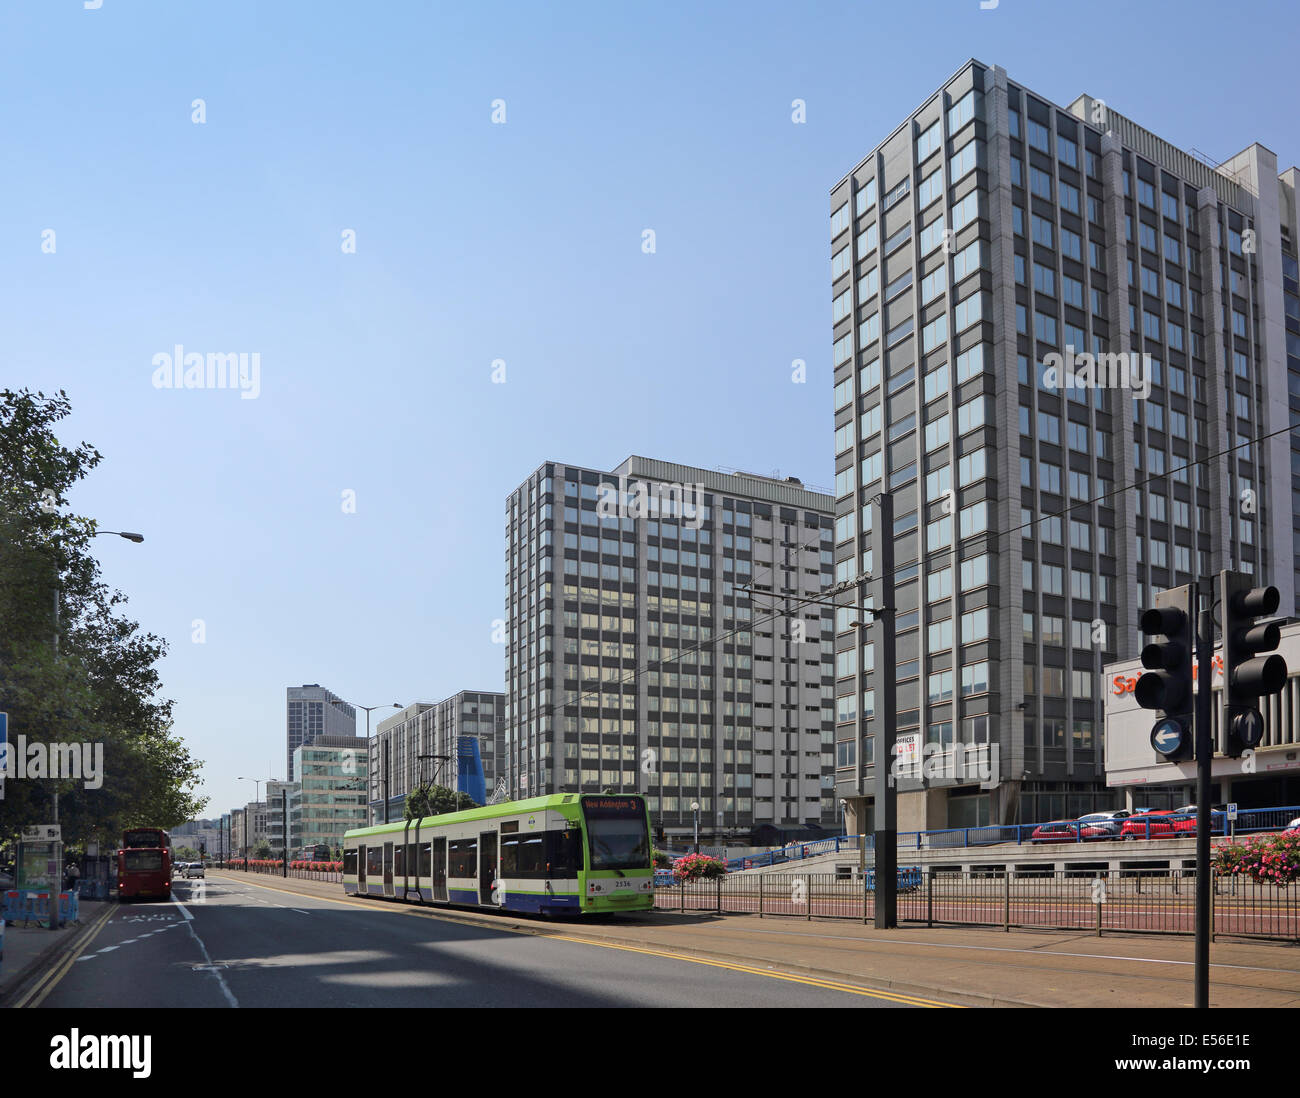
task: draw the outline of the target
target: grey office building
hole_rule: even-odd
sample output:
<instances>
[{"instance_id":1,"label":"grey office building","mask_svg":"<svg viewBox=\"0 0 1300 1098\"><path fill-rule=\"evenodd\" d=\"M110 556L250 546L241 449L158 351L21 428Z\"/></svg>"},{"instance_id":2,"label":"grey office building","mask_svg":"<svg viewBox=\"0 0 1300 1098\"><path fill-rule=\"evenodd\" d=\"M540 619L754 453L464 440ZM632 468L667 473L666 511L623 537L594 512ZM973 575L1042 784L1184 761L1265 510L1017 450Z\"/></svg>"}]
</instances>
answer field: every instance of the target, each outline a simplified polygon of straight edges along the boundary
<instances>
[{"instance_id":1,"label":"grey office building","mask_svg":"<svg viewBox=\"0 0 1300 1098\"><path fill-rule=\"evenodd\" d=\"M512 797L567 792L644 792L657 828L680 838L692 834L696 803L704 838L734 839L760 825L778 828L835 827L832 745L833 647L830 608L812 600L831 579L833 500L795 480L712 471L633 456L611 472L552 462L540 466L507 500L507 683L502 769Z\"/></svg>"},{"instance_id":2,"label":"grey office building","mask_svg":"<svg viewBox=\"0 0 1300 1098\"><path fill-rule=\"evenodd\" d=\"M1087 94L1063 108L1009 80L1004 70L971 60L949 79L832 190L830 202L836 471L835 581L854 581L872 573L875 537L892 536L896 555L897 666L875 663L874 627L854 628L844 610L837 619L836 787L855 823L866 817L875 767L876 687L886 674L898 682L897 732L913 756L951 757L957 744L996 747L994 772L900 778L899 830L1050 819L1118 805L1102 766L1102 665L1138 653L1137 615L1157 591L1233 567L1281 588L1284 609L1296 606L1300 452L1289 452L1288 423L1300 410L1300 299L1297 295L1295 168L1279 176L1276 155L1257 143L1218 166L1175 147ZM872 530L870 499L884 490L893 495L894 530ZM860 592L878 598L874 577Z\"/></svg>"},{"instance_id":3,"label":"grey office building","mask_svg":"<svg viewBox=\"0 0 1300 1098\"><path fill-rule=\"evenodd\" d=\"M499 692L464 691L436 703L415 703L379 723L371 744L371 807L373 818L382 823L385 798L389 801L389 819L401 819L407 794L426 780L460 792L458 780L459 738L473 735L477 738L488 797L498 781L497 763L504 740L504 696Z\"/></svg>"},{"instance_id":4,"label":"grey office building","mask_svg":"<svg viewBox=\"0 0 1300 1098\"><path fill-rule=\"evenodd\" d=\"M311 743L320 736L351 737L356 736L356 711L352 706L318 684L305 684L300 687L288 687L286 693L286 772L288 781L294 781L293 754L298 747Z\"/></svg>"}]
</instances>

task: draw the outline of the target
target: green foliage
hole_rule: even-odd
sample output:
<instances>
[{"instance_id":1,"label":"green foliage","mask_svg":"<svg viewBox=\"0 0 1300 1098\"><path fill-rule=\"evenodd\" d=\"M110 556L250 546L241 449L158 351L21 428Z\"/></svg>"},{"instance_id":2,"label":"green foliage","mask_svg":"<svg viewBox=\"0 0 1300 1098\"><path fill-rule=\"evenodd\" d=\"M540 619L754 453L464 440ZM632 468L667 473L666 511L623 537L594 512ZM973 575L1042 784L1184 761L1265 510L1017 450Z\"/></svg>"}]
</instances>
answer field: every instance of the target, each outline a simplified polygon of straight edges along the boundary
<instances>
[{"instance_id":1,"label":"green foliage","mask_svg":"<svg viewBox=\"0 0 1300 1098\"><path fill-rule=\"evenodd\" d=\"M269 840L264 838L260 840L254 845L252 853L253 858L264 860L272 859L275 855Z\"/></svg>"},{"instance_id":2,"label":"green foliage","mask_svg":"<svg viewBox=\"0 0 1300 1098\"><path fill-rule=\"evenodd\" d=\"M479 807L478 803L463 792L455 792L443 786L424 783L414 789L408 794L404 808L406 820L433 816Z\"/></svg>"},{"instance_id":3,"label":"green foliage","mask_svg":"<svg viewBox=\"0 0 1300 1098\"><path fill-rule=\"evenodd\" d=\"M199 852L193 848L187 846L173 847L173 861L196 862L200 861L201 857Z\"/></svg>"},{"instance_id":4,"label":"green foliage","mask_svg":"<svg viewBox=\"0 0 1300 1098\"><path fill-rule=\"evenodd\" d=\"M652 853L652 863L655 869L669 869L672 865L672 860L669 855L659 850L655 849Z\"/></svg>"},{"instance_id":5,"label":"green foliage","mask_svg":"<svg viewBox=\"0 0 1300 1098\"><path fill-rule=\"evenodd\" d=\"M90 445L62 446L54 428L72 412L66 395L0 390L0 711L8 712L10 741L103 744L103 786L87 790L81 780L32 780L7 782L5 801L0 801L0 832L48 817L56 789L65 841L78 843L95 838L112 845L127 826L173 827L200 815L206 801L194 796L201 765L172 734L172 702L159 697L161 682L156 666L166 650L166 643L120 613L126 597L101 583L98 563L91 551L97 521L68 513L68 492L102 461L102 456Z\"/></svg>"}]
</instances>

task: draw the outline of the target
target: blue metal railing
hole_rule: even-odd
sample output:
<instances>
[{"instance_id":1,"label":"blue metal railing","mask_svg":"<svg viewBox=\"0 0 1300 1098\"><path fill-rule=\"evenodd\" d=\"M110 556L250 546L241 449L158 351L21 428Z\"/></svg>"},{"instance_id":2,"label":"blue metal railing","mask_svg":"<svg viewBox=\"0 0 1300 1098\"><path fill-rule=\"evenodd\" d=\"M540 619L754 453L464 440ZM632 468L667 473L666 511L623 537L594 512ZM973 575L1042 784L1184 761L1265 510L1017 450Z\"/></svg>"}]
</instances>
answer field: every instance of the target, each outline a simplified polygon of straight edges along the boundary
<instances>
[{"instance_id":1,"label":"blue metal railing","mask_svg":"<svg viewBox=\"0 0 1300 1098\"><path fill-rule=\"evenodd\" d=\"M1100 824L1080 820L1008 825L995 825L898 833L899 850L958 849L1010 843L1033 845L1068 842L1119 841L1126 818ZM804 843L794 843L764 853L725 859L727 872L763 868L858 848L863 836L843 835ZM1300 817L1300 806L1281 806L1268 808L1240 810L1235 821L1229 821L1225 811L1211 811L1211 834L1215 836L1237 836L1285 829L1291 821ZM1129 829L1135 839L1194 837L1196 817L1194 812L1138 816L1141 830ZM675 859L690 852L661 850ZM865 844L868 851L874 848L874 836L866 835Z\"/></svg>"}]
</instances>

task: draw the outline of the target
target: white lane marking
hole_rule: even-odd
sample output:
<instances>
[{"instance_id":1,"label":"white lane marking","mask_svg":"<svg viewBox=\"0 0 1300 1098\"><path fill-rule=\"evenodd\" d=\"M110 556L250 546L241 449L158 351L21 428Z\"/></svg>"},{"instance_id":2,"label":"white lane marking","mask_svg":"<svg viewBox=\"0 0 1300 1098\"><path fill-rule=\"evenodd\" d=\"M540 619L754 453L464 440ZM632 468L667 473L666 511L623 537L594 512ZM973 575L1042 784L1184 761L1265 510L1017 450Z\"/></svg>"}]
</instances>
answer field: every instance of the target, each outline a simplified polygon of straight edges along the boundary
<instances>
[{"instance_id":1,"label":"white lane marking","mask_svg":"<svg viewBox=\"0 0 1300 1098\"><path fill-rule=\"evenodd\" d=\"M310 912L295 908L290 910L292 910L298 913L306 915L310 914Z\"/></svg>"},{"instance_id":2,"label":"white lane marking","mask_svg":"<svg viewBox=\"0 0 1300 1098\"><path fill-rule=\"evenodd\" d=\"M104 953L113 951L119 948L116 944L111 946L107 946L96 952L98 953Z\"/></svg>"},{"instance_id":3,"label":"white lane marking","mask_svg":"<svg viewBox=\"0 0 1300 1098\"><path fill-rule=\"evenodd\" d=\"M174 900L174 905L186 921L192 921L194 917L179 900Z\"/></svg>"},{"instance_id":4,"label":"white lane marking","mask_svg":"<svg viewBox=\"0 0 1300 1098\"><path fill-rule=\"evenodd\" d=\"M210 971L217 980L224 996L232 1008L238 1008L239 1004L227 984L220 969L225 966L215 966L202 940L197 934L192 918L187 924L193 938L198 945L208 966L204 971Z\"/></svg>"}]
</instances>

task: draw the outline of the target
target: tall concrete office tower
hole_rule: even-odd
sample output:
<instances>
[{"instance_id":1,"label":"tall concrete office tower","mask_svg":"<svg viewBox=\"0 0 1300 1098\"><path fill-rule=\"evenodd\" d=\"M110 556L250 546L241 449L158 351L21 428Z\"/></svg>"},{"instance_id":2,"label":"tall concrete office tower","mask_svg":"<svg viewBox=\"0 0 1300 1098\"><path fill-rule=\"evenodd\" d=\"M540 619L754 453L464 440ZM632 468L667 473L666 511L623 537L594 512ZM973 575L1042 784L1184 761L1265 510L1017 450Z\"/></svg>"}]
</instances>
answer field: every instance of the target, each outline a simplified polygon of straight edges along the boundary
<instances>
[{"instance_id":1,"label":"tall concrete office tower","mask_svg":"<svg viewBox=\"0 0 1300 1098\"><path fill-rule=\"evenodd\" d=\"M1300 456L1286 436L1292 408L1300 412L1300 299L1297 295L1296 169L1278 175L1276 155L1258 143L1217 166L1168 143L1088 94L1063 107L1009 80L1005 70L971 61L949 78L833 188L830 199L836 471L836 581L870 575L876 537L893 537L896 557L897 667L875 664L873 633L837 620L837 789L861 827L876 765L874 688L884 674L896 677L899 743L941 765L901 780L898 827L904 830L1071 817L1118 803L1103 783L1101 664L1138 652L1137 616L1156 591L1237 567L1281 588L1286 610L1296 606L1295 498L1300 498ZM993 772L944 776L956 744L995 746ZM869 500L885 490L894 497L894 530L871 530Z\"/></svg>"},{"instance_id":2,"label":"tall concrete office tower","mask_svg":"<svg viewBox=\"0 0 1300 1098\"><path fill-rule=\"evenodd\" d=\"M318 684L305 684L300 687L288 687L286 693L286 772L288 781L294 781L293 762L294 752L298 747L311 743L318 737L324 735L335 737L356 737L356 712L352 706Z\"/></svg>"},{"instance_id":3,"label":"tall concrete office tower","mask_svg":"<svg viewBox=\"0 0 1300 1098\"><path fill-rule=\"evenodd\" d=\"M726 840L765 824L771 832L835 825L830 704L832 676L831 609L813 601L831 577L832 500L793 479L722 473L633 456L612 472L546 462L507 498L506 697L503 752L498 767L514 797L561 792L638 791L646 794L656 828L680 838L693 834L697 805L701 835Z\"/></svg>"}]
</instances>

